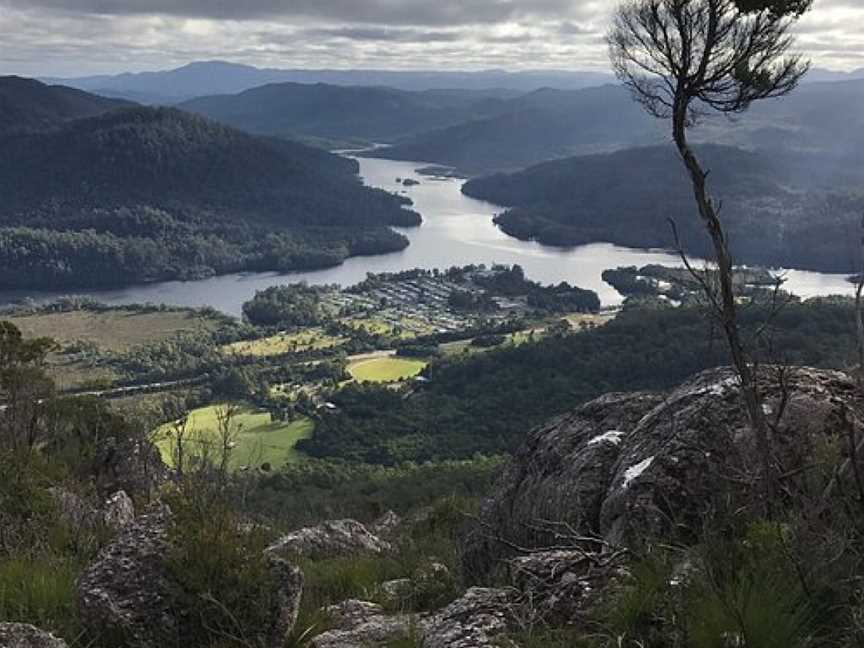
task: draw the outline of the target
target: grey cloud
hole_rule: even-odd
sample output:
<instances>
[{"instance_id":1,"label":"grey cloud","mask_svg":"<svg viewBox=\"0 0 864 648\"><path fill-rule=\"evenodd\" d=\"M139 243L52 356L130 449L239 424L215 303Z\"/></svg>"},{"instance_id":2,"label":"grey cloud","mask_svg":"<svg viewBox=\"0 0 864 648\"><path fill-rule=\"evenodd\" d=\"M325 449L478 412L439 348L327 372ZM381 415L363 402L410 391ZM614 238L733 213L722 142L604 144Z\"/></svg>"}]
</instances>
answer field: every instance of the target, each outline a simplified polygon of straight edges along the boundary
<instances>
[{"instance_id":1,"label":"grey cloud","mask_svg":"<svg viewBox=\"0 0 864 648\"><path fill-rule=\"evenodd\" d=\"M450 25L498 22L514 19L520 16L565 14L578 9L580 0L438 0L434 2L427 0L4 0L7 5L25 8L37 7L76 13L112 15L171 15L189 17L244 20L262 18L313 18L344 22L426 25Z\"/></svg>"}]
</instances>

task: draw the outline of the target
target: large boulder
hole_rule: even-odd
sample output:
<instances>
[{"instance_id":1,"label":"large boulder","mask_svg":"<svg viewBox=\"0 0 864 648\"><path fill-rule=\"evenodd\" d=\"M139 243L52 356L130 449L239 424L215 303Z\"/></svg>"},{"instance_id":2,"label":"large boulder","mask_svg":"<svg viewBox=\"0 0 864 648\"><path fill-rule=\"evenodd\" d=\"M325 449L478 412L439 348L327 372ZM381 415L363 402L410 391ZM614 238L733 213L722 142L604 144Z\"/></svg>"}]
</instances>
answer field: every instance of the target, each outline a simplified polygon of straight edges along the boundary
<instances>
[{"instance_id":1,"label":"large boulder","mask_svg":"<svg viewBox=\"0 0 864 648\"><path fill-rule=\"evenodd\" d=\"M727 367L701 373L665 397L654 394L616 394L604 396L532 433L503 475L464 543L463 560L468 578L481 583L509 559L535 549L616 547L658 538L685 541L713 515L723 510L758 511L759 452L743 405L737 374ZM771 429L772 460L788 475L794 475L806 466L821 442L842 441L843 430L852 425L864 430L864 405L853 380L843 373L805 368L762 367L760 388Z\"/></svg>"},{"instance_id":2,"label":"large boulder","mask_svg":"<svg viewBox=\"0 0 864 648\"><path fill-rule=\"evenodd\" d=\"M493 489L494 495L483 503L479 525L474 525L465 541L463 564L470 579L482 581L492 572L506 567L506 560L518 553L517 548L551 547L564 544L561 536L594 532L598 528L601 510L619 454L621 445L644 416L663 401L663 395L651 393L606 395L534 431L520 449Z\"/></svg>"},{"instance_id":3,"label":"large boulder","mask_svg":"<svg viewBox=\"0 0 864 648\"><path fill-rule=\"evenodd\" d=\"M47 632L41 630L31 625L10 623L0 623L0 648L67 648L66 642Z\"/></svg>"},{"instance_id":4,"label":"large boulder","mask_svg":"<svg viewBox=\"0 0 864 648\"><path fill-rule=\"evenodd\" d=\"M328 558L361 554L379 554L391 550L391 544L368 530L365 526L356 520L346 519L329 521L316 526L299 529L284 536L270 547L268 551L280 555L314 558Z\"/></svg>"},{"instance_id":5,"label":"large boulder","mask_svg":"<svg viewBox=\"0 0 864 648\"><path fill-rule=\"evenodd\" d=\"M171 515L168 507L162 507L138 518L124 529L117 539L102 550L96 560L81 575L77 584L78 606L83 624L93 633L112 638L120 637L128 644L140 648L157 648L175 644L181 635L185 610L175 608L174 601L178 600L179 585L172 579L167 562L170 547L168 537ZM276 601L271 615L272 627L251 629L249 634L261 637L267 646L281 647L294 625L298 614L303 581L300 571L280 558L269 555L270 574L278 585Z\"/></svg>"}]
</instances>

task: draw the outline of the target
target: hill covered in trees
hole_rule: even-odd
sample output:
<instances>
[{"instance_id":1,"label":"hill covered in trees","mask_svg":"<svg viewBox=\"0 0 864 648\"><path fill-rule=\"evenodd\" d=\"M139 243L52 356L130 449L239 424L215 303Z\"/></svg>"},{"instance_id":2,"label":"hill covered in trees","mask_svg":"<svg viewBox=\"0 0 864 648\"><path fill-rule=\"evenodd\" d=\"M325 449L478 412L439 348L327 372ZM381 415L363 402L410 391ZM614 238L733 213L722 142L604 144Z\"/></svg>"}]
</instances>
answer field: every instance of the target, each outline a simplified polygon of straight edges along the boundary
<instances>
[{"instance_id":1,"label":"hill covered in trees","mask_svg":"<svg viewBox=\"0 0 864 648\"><path fill-rule=\"evenodd\" d=\"M96 116L115 109L132 106L129 102L101 97L76 89L60 86L49 86L35 80L14 76L0 77L0 135L29 130L46 128L73 119Z\"/></svg>"},{"instance_id":2,"label":"hill covered in trees","mask_svg":"<svg viewBox=\"0 0 864 648\"><path fill-rule=\"evenodd\" d=\"M257 138L175 109L132 108L63 124L43 131L8 135L2 141L4 155L0 163L0 188L5 198L0 214L0 286L20 288L106 287L151 280L191 277L242 270L296 270L337 264L350 255L395 251L407 245L406 239L390 230L388 225L418 225L420 216L403 208L405 200L360 184L357 163L294 143Z\"/></svg>"},{"instance_id":3,"label":"hill covered in trees","mask_svg":"<svg viewBox=\"0 0 864 648\"><path fill-rule=\"evenodd\" d=\"M608 85L579 91L543 89L512 100L496 115L421 134L375 152L373 156L398 160L419 160L452 166L468 174L481 173L489 170L516 169L554 158L605 151L659 142L661 133L657 125L630 101L627 91L619 86Z\"/></svg>"},{"instance_id":4,"label":"hill covered in trees","mask_svg":"<svg viewBox=\"0 0 864 648\"><path fill-rule=\"evenodd\" d=\"M462 187L465 194L510 208L497 216L495 221L508 234L523 239L534 239L548 245L569 246L601 241L635 247L674 247L675 241L668 220L675 220L683 246L691 255L710 255L710 242L693 210L692 191L672 146L629 149L608 154L576 157L544 163L511 175L501 174L471 180ZM699 150L711 172L715 198L722 201L732 250L738 262L839 272L854 271L855 243L863 201L844 191L841 178L854 185L854 174L836 175L833 164L814 165L814 156L750 152L731 147L708 145Z\"/></svg>"},{"instance_id":5,"label":"hill covered in trees","mask_svg":"<svg viewBox=\"0 0 864 648\"><path fill-rule=\"evenodd\" d=\"M254 88L238 94L201 97L182 104L182 109L201 114L249 132L297 139L310 138L343 141L360 139L369 142L389 142L430 130L492 115L508 108L506 100L518 93L504 90L434 90L411 92L381 87L347 87L323 84L280 83Z\"/></svg>"},{"instance_id":6,"label":"hill covered in trees","mask_svg":"<svg viewBox=\"0 0 864 648\"><path fill-rule=\"evenodd\" d=\"M621 86L608 86L569 91L545 89L508 101L499 114L418 135L376 152L374 156L400 160L417 160L453 166L470 175L519 169L551 159L590 154L661 143L671 138L664 124L646 115ZM861 165L864 142L864 116L849 108L864 102L864 79L805 84L793 95L757 106L733 120L719 118L706 120L691 133L694 141L768 150L776 154L803 153L833 156L838 169Z\"/></svg>"}]
</instances>

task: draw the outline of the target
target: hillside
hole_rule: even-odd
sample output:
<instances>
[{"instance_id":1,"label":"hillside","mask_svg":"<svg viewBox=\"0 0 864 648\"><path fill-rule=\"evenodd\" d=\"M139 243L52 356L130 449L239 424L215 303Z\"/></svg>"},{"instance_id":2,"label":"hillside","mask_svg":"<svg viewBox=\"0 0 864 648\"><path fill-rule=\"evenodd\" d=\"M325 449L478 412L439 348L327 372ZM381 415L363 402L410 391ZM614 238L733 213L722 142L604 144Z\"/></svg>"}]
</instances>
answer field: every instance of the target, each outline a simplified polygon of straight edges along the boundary
<instances>
[{"instance_id":1,"label":"hillside","mask_svg":"<svg viewBox=\"0 0 864 648\"><path fill-rule=\"evenodd\" d=\"M0 77L0 135L10 133L49 127L73 119L95 116L118 108L131 106L130 102L109 99L71 88L60 86L50 86L31 79L13 76Z\"/></svg>"},{"instance_id":2,"label":"hillside","mask_svg":"<svg viewBox=\"0 0 864 648\"><path fill-rule=\"evenodd\" d=\"M0 162L0 189L5 197L0 213L0 283L5 287L98 287L243 270L288 270L336 265L349 255L398 250L408 243L386 226L419 224L419 215L403 210L403 201L387 193L365 188L357 178L357 163L294 143L261 139L173 109L135 108L72 122L43 132L6 136L2 142L5 154Z\"/></svg>"},{"instance_id":3,"label":"hillside","mask_svg":"<svg viewBox=\"0 0 864 648\"><path fill-rule=\"evenodd\" d=\"M498 115L422 134L370 155L399 160L419 160L453 166L466 173L473 174L496 170L513 170L555 158L606 151L660 142L662 134L658 126L630 101L629 96L623 88L610 85L581 91L564 91L545 89L509 101Z\"/></svg>"},{"instance_id":4,"label":"hillside","mask_svg":"<svg viewBox=\"0 0 864 648\"><path fill-rule=\"evenodd\" d=\"M184 110L201 114L249 132L293 138L312 137L347 140L358 138L372 142L388 142L429 130L495 114L503 108L502 99L512 97L514 93L503 90L473 91L463 90L410 92L380 87L345 87L322 84L281 83L255 88L238 94L204 97L180 104Z\"/></svg>"},{"instance_id":5,"label":"hillside","mask_svg":"<svg viewBox=\"0 0 864 648\"><path fill-rule=\"evenodd\" d=\"M623 88L615 85L569 92L543 90L510 100L499 115L419 135L374 153L378 157L401 160L416 160L453 166L468 174L515 170L552 159L660 143L669 140L665 124L646 115ZM864 102L864 80L806 83L789 97L756 105L751 111L732 120L717 118L707 120L691 133L693 141L772 150L828 154L845 157L845 165L861 164L864 145L864 115L848 108Z\"/></svg>"},{"instance_id":6,"label":"hillside","mask_svg":"<svg viewBox=\"0 0 864 648\"><path fill-rule=\"evenodd\" d=\"M685 248L693 255L710 254L710 243L693 211L691 190L672 147L648 147L598 155L577 157L544 163L511 175L500 174L468 181L463 188L465 194L510 208L495 219L504 232L521 239L535 239L547 245L569 246L601 241L636 247L674 247L668 218L676 220ZM836 187L838 177L830 160L813 168L816 158L749 152L729 147L707 145L699 150L709 170L714 195L723 202L723 216L727 224L731 246L738 262L839 272L853 271L854 252L849 243L860 219L862 201L823 187Z\"/></svg>"}]
</instances>

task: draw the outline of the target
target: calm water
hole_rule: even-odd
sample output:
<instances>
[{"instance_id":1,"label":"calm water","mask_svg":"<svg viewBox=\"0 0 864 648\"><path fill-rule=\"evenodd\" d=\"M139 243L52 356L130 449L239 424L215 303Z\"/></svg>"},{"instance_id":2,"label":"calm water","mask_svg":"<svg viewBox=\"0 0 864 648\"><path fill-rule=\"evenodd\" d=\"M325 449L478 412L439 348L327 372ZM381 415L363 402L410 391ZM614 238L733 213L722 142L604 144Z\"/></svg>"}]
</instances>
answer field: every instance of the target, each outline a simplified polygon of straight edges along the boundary
<instances>
[{"instance_id":1,"label":"calm water","mask_svg":"<svg viewBox=\"0 0 864 648\"><path fill-rule=\"evenodd\" d=\"M242 306L255 292L273 285L303 281L313 284L337 284L348 286L363 280L367 272L380 273L416 268L443 268L478 263L520 264L530 278L545 283L567 282L596 291L605 305L616 305L622 301L621 295L601 280L603 269L652 263L679 265L677 257L665 252L622 248L608 244L596 244L569 249L545 247L536 243L520 241L504 234L491 221L499 207L461 195L461 179L437 180L418 175L415 170L424 164L382 160L360 159L361 173L367 184L391 191L402 191L414 201L414 208L425 220L421 227L402 230L412 243L406 250L394 254L352 258L339 267L318 271L287 274L263 273L228 275L194 282L167 282L116 290L81 293L111 304L122 304L150 302L192 307L209 306L233 315L240 315ZM786 288L805 298L819 295L851 293L853 289L844 276L797 271L788 271ZM53 299L65 293L0 292L0 304L27 297L41 301ZM403 188L395 178L413 178L421 185Z\"/></svg>"}]
</instances>

